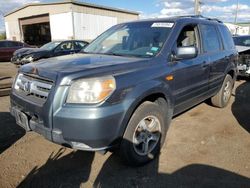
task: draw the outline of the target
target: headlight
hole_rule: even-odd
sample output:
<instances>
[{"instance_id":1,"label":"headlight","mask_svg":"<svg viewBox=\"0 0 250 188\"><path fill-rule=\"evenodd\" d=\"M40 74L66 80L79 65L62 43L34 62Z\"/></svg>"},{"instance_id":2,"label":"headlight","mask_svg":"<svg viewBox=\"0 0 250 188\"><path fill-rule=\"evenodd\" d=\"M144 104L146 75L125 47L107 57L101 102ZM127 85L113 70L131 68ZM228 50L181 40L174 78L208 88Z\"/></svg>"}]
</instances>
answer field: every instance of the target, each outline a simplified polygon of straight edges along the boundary
<instances>
[{"instance_id":1,"label":"headlight","mask_svg":"<svg viewBox=\"0 0 250 188\"><path fill-rule=\"evenodd\" d=\"M22 60L32 62L34 59L35 58L31 55L27 55L29 56L25 56Z\"/></svg>"},{"instance_id":2,"label":"headlight","mask_svg":"<svg viewBox=\"0 0 250 188\"><path fill-rule=\"evenodd\" d=\"M21 81L21 77L23 77L23 74L21 73L16 76L14 85L11 87L14 87L15 90L19 90L21 85L22 85Z\"/></svg>"},{"instance_id":3,"label":"headlight","mask_svg":"<svg viewBox=\"0 0 250 188\"><path fill-rule=\"evenodd\" d=\"M85 79L80 79L76 81L71 85L67 99L67 103L87 103L89 104L102 102L103 101L111 95L116 88L116 83L114 77L110 76L106 76L106 77L95 78Z\"/></svg>"}]
</instances>

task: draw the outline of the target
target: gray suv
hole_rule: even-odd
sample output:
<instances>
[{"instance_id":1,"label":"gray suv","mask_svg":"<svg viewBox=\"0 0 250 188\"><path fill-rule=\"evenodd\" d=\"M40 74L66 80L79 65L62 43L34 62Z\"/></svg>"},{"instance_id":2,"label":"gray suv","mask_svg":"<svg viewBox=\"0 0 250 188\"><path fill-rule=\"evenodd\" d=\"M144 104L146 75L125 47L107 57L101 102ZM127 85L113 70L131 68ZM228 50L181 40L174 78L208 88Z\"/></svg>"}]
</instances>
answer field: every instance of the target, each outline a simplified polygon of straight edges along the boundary
<instances>
[{"instance_id":1,"label":"gray suv","mask_svg":"<svg viewBox=\"0 0 250 188\"><path fill-rule=\"evenodd\" d=\"M143 20L121 24L114 26L102 34L86 47L82 53L41 60L37 63L22 66L14 82L11 97L11 112L17 123L28 131L35 131L51 141L75 149L101 152L119 150L122 158L130 165L142 165L156 157L163 145L172 117L207 99L211 98L212 104L217 107L225 107L229 102L236 75L237 53L231 36L225 25L217 20L201 17L190 16L159 19Z\"/></svg>"}]
</instances>

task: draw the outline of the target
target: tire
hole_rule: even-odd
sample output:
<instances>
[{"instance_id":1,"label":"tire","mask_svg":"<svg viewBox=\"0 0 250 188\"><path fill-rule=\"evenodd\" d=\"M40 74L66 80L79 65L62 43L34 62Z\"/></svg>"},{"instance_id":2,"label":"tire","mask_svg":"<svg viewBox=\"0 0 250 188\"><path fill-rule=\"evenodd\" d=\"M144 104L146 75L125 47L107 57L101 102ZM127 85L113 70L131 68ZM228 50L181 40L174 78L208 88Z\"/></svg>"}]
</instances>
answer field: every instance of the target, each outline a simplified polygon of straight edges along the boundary
<instances>
[{"instance_id":1,"label":"tire","mask_svg":"<svg viewBox=\"0 0 250 188\"><path fill-rule=\"evenodd\" d=\"M146 101L139 106L135 111L132 116L128 124L121 143L120 148L120 156L128 165L135 166L139 166L144 164L154 159L158 155L163 144L166 136L167 129L170 123L168 115L163 113L167 111L165 110L157 103Z\"/></svg>"},{"instance_id":2,"label":"tire","mask_svg":"<svg viewBox=\"0 0 250 188\"><path fill-rule=\"evenodd\" d=\"M211 98L211 103L212 101L213 106L221 108L223 108L227 106L230 100L232 94L233 84L234 86L233 81L233 80L231 76L230 75L226 75L225 79L224 80L221 88L217 94Z\"/></svg>"}]
</instances>

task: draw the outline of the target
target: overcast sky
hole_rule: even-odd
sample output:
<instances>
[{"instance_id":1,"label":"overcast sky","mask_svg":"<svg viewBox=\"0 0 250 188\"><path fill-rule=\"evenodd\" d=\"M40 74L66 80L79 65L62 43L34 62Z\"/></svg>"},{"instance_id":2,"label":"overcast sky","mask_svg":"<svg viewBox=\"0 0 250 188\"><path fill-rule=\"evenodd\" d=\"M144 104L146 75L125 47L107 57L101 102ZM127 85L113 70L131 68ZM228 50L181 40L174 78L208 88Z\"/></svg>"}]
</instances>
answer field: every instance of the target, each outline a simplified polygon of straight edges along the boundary
<instances>
[{"instance_id":1,"label":"overcast sky","mask_svg":"<svg viewBox=\"0 0 250 188\"><path fill-rule=\"evenodd\" d=\"M133 0L78 0L78 1L91 3L125 9L137 11L141 13L141 18L160 17L176 16L181 15L194 14L194 0ZM229 22L233 22L236 8L237 0L202 0L202 14L205 16L216 17L224 21ZM0 31L4 31L4 23L3 14L22 6L27 3L48 2L54 2L59 0L0 0ZM239 5L238 22L250 22L250 0L239 0Z\"/></svg>"}]
</instances>

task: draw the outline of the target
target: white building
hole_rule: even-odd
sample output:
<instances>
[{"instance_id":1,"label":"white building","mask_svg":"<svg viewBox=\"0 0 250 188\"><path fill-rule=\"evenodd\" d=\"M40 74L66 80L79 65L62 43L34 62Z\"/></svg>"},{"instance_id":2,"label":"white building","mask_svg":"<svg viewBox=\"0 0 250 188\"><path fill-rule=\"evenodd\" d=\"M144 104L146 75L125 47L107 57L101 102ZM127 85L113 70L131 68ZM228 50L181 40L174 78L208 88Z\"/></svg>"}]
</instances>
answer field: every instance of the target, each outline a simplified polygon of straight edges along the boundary
<instances>
[{"instance_id":1,"label":"white building","mask_svg":"<svg viewBox=\"0 0 250 188\"><path fill-rule=\"evenodd\" d=\"M225 23L225 24L228 28L230 31L232 35L249 35L250 33L250 27L248 26L242 26L230 23Z\"/></svg>"},{"instance_id":2,"label":"white building","mask_svg":"<svg viewBox=\"0 0 250 188\"><path fill-rule=\"evenodd\" d=\"M139 13L130 11L102 6L86 3L81 3L74 1L62 1L64 2L48 3L44 3L28 4L5 15L5 22L7 39L27 42L29 44L37 45L46 43L52 40L56 40L77 39L91 41L108 28L116 24L129 21L136 20L139 18Z\"/></svg>"}]
</instances>

